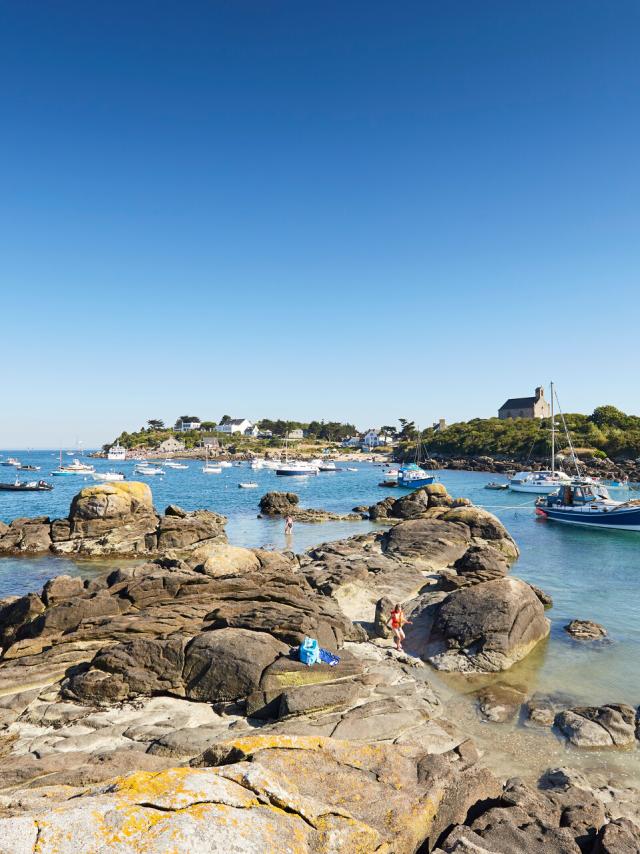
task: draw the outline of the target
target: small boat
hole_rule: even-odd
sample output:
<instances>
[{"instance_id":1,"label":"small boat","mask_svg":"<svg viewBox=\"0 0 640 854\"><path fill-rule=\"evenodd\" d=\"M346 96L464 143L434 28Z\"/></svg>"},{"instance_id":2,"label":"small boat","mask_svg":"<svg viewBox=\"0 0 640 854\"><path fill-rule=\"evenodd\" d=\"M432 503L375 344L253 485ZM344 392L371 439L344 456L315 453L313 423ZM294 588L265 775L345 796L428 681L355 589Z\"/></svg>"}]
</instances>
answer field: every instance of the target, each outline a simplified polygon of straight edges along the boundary
<instances>
[{"instance_id":1,"label":"small boat","mask_svg":"<svg viewBox=\"0 0 640 854\"><path fill-rule=\"evenodd\" d=\"M269 460L264 460L263 467L269 469L273 470L277 470L282 464L282 460L278 459L271 459Z\"/></svg>"},{"instance_id":2,"label":"small boat","mask_svg":"<svg viewBox=\"0 0 640 854\"><path fill-rule=\"evenodd\" d=\"M147 464L136 466L133 472L144 476L149 476L164 475L165 473L164 469L160 467L155 467L147 463Z\"/></svg>"},{"instance_id":3,"label":"small boat","mask_svg":"<svg viewBox=\"0 0 640 854\"><path fill-rule=\"evenodd\" d=\"M545 470L541 471L526 471L518 472L514 477L509 480L509 488L515 492L531 493L540 495L549 494L553 492L563 485L571 483L571 478L565 473L561 471Z\"/></svg>"},{"instance_id":4,"label":"small boat","mask_svg":"<svg viewBox=\"0 0 640 854\"><path fill-rule=\"evenodd\" d=\"M219 474L222 472L222 468L218 465L214 465L213 463L206 463L202 468L202 473L209 474Z\"/></svg>"},{"instance_id":5,"label":"small boat","mask_svg":"<svg viewBox=\"0 0 640 854\"><path fill-rule=\"evenodd\" d=\"M485 485L484 489L495 490L509 490L509 483L495 482L490 482Z\"/></svg>"},{"instance_id":6,"label":"small boat","mask_svg":"<svg viewBox=\"0 0 640 854\"><path fill-rule=\"evenodd\" d=\"M258 488L259 484L256 482L240 482L238 485L239 488L246 489L251 489Z\"/></svg>"},{"instance_id":7,"label":"small boat","mask_svg":"<svg viewBox=\"0 0 640 854\"><path fill-rule=\"evenodd\" d=\"M562 523L594 528L640 532L640 499L633 499L623 502L613 500L609 495L607 488L600 484L581 480L576 480L561 487L551 494L536 501L536 513L541 517Z\"/></svg>"},{"instance_id":8,"label":"small boat","mask_svg":"<svg viewBox=\"0 0 640 854\"><path fill-rule=\"evenodd\" d=\"M221 468L231 468L233 464L231 462L227 461L219 461L218 464Z\"/></svg>"},{"instance_id":9,"label":"small boat","mask_svg":"<svg viewBox=\"0 0 640 854\"><path fill-rule=\"evenodd\" d=\"M397 479L399 474L399 470L397 469L390 469L384 472L384 476L388 479Z\"/></svg>"},{"instance_id":10,"label":"small boat","mask_svg":"<svg viewBox=\"0 0 640 854\"><path fill-rule=\"evenodd\" d=\"M111 482L122 481L126 479L124 473L111 471L105 472L94 472L92 476L94 480L101 482Z\"/></svg>"},{"instance_id":11,"label":"small boat","mask_svg":"<svg viewBox=\"0 0 640 854\"><path fill-rule=\"evenodd\" d=\"M280 467L276 469L276 476L302 476L317 475L319 471L318 467L312 463L301 461L288 461L280 464Z\"/></svg>"},{"instance_id":12,"label":"small boat","mask_svg":"<svg viewBox=\"0 0 640 854\"><path fill-rule=\"evenodd\" d=\"M20 467L21 463L16 458L10 457L6 459L8 460L3 461L2 464L3 466L12 467L10 466Z\"/></svg>"},{"instance_id":13,"label":"small boat","mask_svg":"<svg viewBox=\"0 0 640 854\"><path fill-rule=\"evenodd\" d=\"M30 482L19 482L17 479L16 482L12 484L6 483L0 483L0 490L5 491L50 491L53 489L53 485L48 483L43 480Z\"/></svg>"},{"instance_id":14,"label":"small boat","mask_svg":"<svg viewBox=\"0 0 640 854\"><path fill-rule=\"evenodd\" d=\"M165 460L163 464L164 468L169 468L175 470L187 470L190 466L169 460Z\"/></svg>"},{"instance_id":15,"label":"small boat","mask_svg":"<svg viewBox=\"0 0 640 854\"><path fill-rule=\"evenodd\" d=\"M39 471L41 467L40 466L26 465L21 465L17 467L17 470L22 471Z\"/></svg>"},{"instance_id":16,"label":"small boat","mask_svg":"<svg viewBox=\"0 0 640 854\"><path fill-rule=\"evenodd\" d=\"M340 470L333 461L329 460L324 460L326 461L321 461L318 467L320 472L335 472Z\"/></svg>"},{"instance_id":17,"label":"small boat","mask_svg":"<svg viewBox=\"0 0 640 854\"><path fill-rule=\"evenodd\" d=\"M359 470L355 467L347 467L347 471L353 472L357 472Z\"/></svg>"},{"instance_id":18,"label":"small boat","mask_svg":"<svg viewBox=\"0 0 640 854\"><path fill-rule=\"evenodd\" d=\"M70 465L64 466L62 464L62 454L60 454L60 464L57 470L51 473L55 476L68 476L93 474L95 470L94 466L81 463L76 457Z\"/></svg>"},{"instance_id":19,"label":"small boat","mask_svg":"<svg viewBox=\"0 0 640 854\"><path fill-rule=\"evenodd\" d=\"M250 466L251 470L260 470L264 468L265 466L265 461L262 459L256 459L251 461Z\"/></svg>"},{"instance_id":20,"label":"small boat","mask_svg":"<svg viewBox=\"0 0 640 854\"><path fill-rule=\"evenodd\" d=\"M435 481L435 477L415 463L400 467L398 471L397 476L397 485L404 488L414 489L429 485Z\"/></svg>"}]
</instances>

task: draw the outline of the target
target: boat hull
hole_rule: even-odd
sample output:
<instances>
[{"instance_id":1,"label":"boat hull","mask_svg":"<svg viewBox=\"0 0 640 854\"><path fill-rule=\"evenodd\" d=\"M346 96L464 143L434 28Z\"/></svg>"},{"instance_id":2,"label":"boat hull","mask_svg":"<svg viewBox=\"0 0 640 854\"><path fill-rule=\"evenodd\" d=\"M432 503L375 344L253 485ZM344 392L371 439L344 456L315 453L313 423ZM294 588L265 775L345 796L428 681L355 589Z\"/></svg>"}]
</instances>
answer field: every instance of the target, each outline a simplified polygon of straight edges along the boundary
<instances>
[{"instance_id":1,"label":"boat hull","mask_svg":"<svg viewBox=\"0 0 640 854\"><path fill-rule=\"evenodd\" d=\"M402 488L411 489L416 489L433 484L435 480L435 476L420 477L407 480L400 475L397 480L397 486Z\"/></svg>"},{"instance_id":2,"label":"boat hull","mask_svg":"<svg viewBox=\"0 0 640 854\"><path fill-rule=\"evenodd\" d=\"M640 507L631 508L627 510L615 510L606 512L590 510L570 510L566 509L541 507L540 514L553 521L595 529L633 531L640 532Z\"/></svg>"},{"instance_id":3,"label":"boat hull","mask_svg":"<svg viewBox=\"0 0 640 854\"><path fill-rule=\"evenodd\" d=\"M276 476L313 476L318 474L318 470L316 469L301 470L291 469L281 468L283 469L276 469Z\"/></svg>"},{"instance_id":4,"label":"boat hull","mask_svg":"<svg viewBox=\"0 0 640 854\"><path fill-rule=\"evenodd\" d=\"M519 483L509 482L509 489L514 492L542 495L548 495L558 490L562 484L557 482L549 484Z\"/></svg>"}]
</instances>

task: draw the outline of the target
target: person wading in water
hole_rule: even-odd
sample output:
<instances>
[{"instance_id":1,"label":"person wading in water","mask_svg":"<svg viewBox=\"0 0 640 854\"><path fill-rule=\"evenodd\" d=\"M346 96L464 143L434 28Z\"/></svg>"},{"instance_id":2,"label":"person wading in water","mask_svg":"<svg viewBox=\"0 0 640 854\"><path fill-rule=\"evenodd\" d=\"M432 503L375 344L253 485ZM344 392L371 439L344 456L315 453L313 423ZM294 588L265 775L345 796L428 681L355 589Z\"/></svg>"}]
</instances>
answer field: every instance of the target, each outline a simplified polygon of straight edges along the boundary
<instances>
[{"instance_id":1,"label":"person wading in water","mask_svg":"<svg viewBox=\"0 0 640 854\"><path fill-rule=\"evenodd\" d=\"M286 517L285 524L285 535L287 536L291 535L293 527L293 518L290 514Z\"/></svg>"},{"instance_id":2,"label":"person wading in water","mask_svg":"<svg viewBox=\"0 0 640 854\"><path fill-rule=\"evenodd\" d=\"M391 627L394 637L397 651L403 651L402 643L405 639L405 634L403 630L403 626L412 623L406 619L404 612L400 604L396 604L393 609L387 623L387 625Z\"/></svg>"}]
</instances>

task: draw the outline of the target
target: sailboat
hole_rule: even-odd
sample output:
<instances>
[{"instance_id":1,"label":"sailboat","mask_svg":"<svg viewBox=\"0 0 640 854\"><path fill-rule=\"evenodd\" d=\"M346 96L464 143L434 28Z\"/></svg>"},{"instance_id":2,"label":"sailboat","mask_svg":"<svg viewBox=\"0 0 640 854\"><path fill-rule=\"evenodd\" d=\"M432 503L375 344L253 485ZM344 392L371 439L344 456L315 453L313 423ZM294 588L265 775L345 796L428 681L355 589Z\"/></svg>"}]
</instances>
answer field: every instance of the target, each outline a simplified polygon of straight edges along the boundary
<instances>
[{"instance_id":1,"label":"sailboat","mask_svg":"<svg viewBox=\"0 0 640 854\"><path fill-rule=\"evenodd\" d=\"M563 485L571 483L571 478L562 471L557 471L555 467L555 434L556 430L554 404L554 383L550 382L551 410L551 469L538 471L520 471L509 480L509 486L512 491L530 493L541 495L550 494Z\"/></svg>"},{"instance_id":2,"label":"sailboat","mask_svg":"<svg viewBox=\"0 0 640 854\"><path fill-rule=\"evenodd\" d=\"M202 469L202 473L207 474L219 474L222 472L222 468L218 465L214 465L208 458L208 448L207 446L205 464Z\"/></svg>"},{"instance_id":3,"label":"sailboat","mask_svg":"<svg viewBox=\"0 0 640 854\"><path fill-rule=\"evenodd\" d=\"M422 438L418 429L418 436L416 445L415 462L403 465L398 469L397 476L397 483L399 487L413 489L420 488L432 484L435 480L435 475L433 475L420 466L420 462L422 446Z\"/></svg>"},{"instance_id":4,"label":"sailboat","mask_svg":"<svg viewBox=\"0 0 640 854\"><path fill-rule=\"evenodd\" d=\"M317 475L319 471L319 467L312 462L307 462L299 460L288 461L288 431L285 437L285 459L276 469L276 476L302 476Z\"/></svg>"}]
</instances>

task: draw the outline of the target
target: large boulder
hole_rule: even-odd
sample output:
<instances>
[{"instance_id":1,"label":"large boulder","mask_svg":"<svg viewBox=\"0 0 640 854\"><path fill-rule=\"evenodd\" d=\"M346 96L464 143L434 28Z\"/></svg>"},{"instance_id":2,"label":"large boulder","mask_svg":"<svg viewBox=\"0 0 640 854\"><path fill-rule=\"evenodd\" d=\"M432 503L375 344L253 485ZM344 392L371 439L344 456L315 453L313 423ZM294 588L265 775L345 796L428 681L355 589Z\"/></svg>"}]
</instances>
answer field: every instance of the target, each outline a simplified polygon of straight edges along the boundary
<instances>
[{"instance_id":1,"label":"large boulder","mask_svg":"<svg viewBox=\"0 0 640 854\"><path fill-rule=\"evenodd\" d=\"M299 501L299 497L296 493L271 491L262 496L259 503L260 512L264 515L271 516L285 516L293 513L298 509Z\"/></svg>"},{"instance_id":2,"label":"large boulder","mask_svg":"<svg viewBox=\"0 0 640 854\"><path fill-rule=\"evenodd\" d=\"M51 529L49 517L37 517L33 519L25 518L14 519L9 526L5 525L0 529L0 552L15 553L29 553L34 554L48 551L51 545Z\"/></svg>"},{"instance_id":3,"label":"large boulder","mask_svg":"<svg viewBox=\"0 0 640 854\"><path fill-rule=\"evenodd\" d=\"M505 670L524 657L542 640L548 636L551 622L544 616L544 607L526 582L516 578L505 577L453 591L441 602L437 608L425 653L432 664L439 670L466 672L492 672Z\"/></svg>"},{"instance_id":4,"label":"large boulder","mask_svg":"<svg viewBox=\"0 0 640 854\"><path fill-rule=\"evenodd\" d=\"M401 522L391 528L383 537L383 549L384 553L399 560L410 561L423 570L435 571L451 565L463 556L469 546L471 538L470 531L461 524L456 524L436 519L415 519Z\"/></svg>"},{"instance_id":5,"label":"large boulder","mask_svg":"<svg viewBox=\"0 0 640 854\"><path fill-rule=\"evenodd\" d=\"M576 707L559 712L554 722L572 745L582 748L631 747L635 745L636 735L636 710L625 704L609 704L598 707Z\"/></svg>"}]
</instances>

